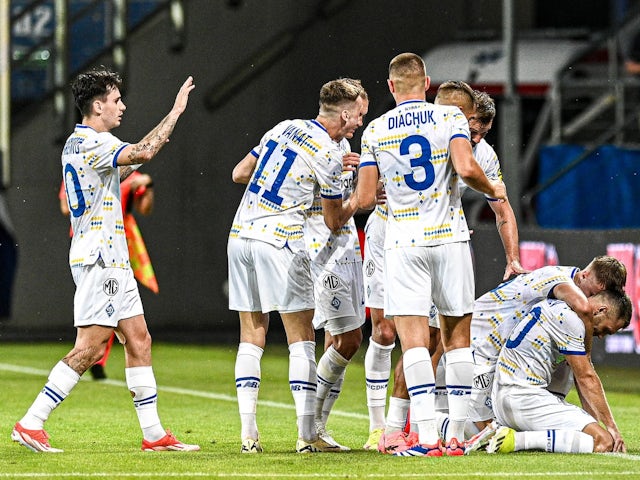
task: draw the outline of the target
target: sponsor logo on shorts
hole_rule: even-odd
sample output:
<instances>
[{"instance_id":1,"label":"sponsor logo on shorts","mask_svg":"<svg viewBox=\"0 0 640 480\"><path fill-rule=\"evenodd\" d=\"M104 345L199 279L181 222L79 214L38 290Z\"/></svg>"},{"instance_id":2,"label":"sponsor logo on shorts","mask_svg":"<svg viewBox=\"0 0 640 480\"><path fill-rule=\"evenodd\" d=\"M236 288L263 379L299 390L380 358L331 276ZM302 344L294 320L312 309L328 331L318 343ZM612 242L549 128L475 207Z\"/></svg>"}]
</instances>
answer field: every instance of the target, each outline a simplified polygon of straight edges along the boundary
<instances>
[{"instance_id":1,"label":"sponsor logo on shorts","mask_svg":"<svg viewBox=\"0 0 640 480\"><path fill-rule=\"evenodd\" d=\"M105 294L109 296L113 296L117 294L119 287L118 281L117 280L113 278L108 278L103 284L103 290Z\"/></svg>"},{"instance_id":2,"label":"sponsor logo on shorts","mask_svg":"<svg viewBox=\"0 0 640 480\"><path fill-rule=\"evenodd\" d=\"M473 386L478 390L487 390L491 383L491 380L488 374L480 374L482 375L475 376L473 380Z\"/></svg>"},{"instance_id":3,"label":"sponsor logo on shorts","mask_svg":"<svg viewBox=\"0 0 640 480\"><path fill-rule=\"evenodd\" d=\"M323 281L323 285L325 289L331 290L335 290L339 287L340 283L339 279L336 275L332 274L328 274L324 277Z\"/></svg>"},{"instance_id":4,"label":"sponsor logo on shorts","mask_svg":"<svg viewBox=\"0 0 640 480\"><path fill-rule=\"evenodd\" d=\"M365 275L368 277L372 277L375 272L376 268L374 263L372 260L368 260L365 265Z\"/></svg>"}]
</instances>

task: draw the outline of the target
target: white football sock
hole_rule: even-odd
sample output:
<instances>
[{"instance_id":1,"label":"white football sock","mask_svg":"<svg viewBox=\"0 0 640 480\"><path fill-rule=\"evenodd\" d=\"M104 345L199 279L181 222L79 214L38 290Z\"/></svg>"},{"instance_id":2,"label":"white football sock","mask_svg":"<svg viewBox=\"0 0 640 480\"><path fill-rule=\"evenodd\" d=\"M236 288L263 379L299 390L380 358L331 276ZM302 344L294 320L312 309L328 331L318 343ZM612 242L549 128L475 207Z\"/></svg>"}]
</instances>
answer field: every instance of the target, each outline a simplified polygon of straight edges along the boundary
<instances>
[{"instance_id":1,"label":"white football sock","mask_svg":"<svg viewBox=\"0 0 640 480\"><path fill-rule=\"evenodd\" d=\"M411 423L415 422L418 426L419 440L421 444L432 445L438 443L439 437L436 425L435 410L435 380L429 352L426 347L417 347L406 350L403 355L403 364L406 383L411 402L410 409Z\"/></svg>"},{"instance_id":2,"label":"white football sock","mask_svg":"<svg viewBox=\"0 0 640 480\"><path fill-rule=\"evenodd\" d=\"M446 384L446 369L444 361L445 357L443 354L437 368L435 377L436 381L435 398L435 407L437 412L448 413L449 408Z\"/></svg>"},{"instance_id":3,"label":"white football sock","mask_svg":"<svg viewBox=\"0 0 640 480\"><path fill-rule=\"evenodd\" d=\"M546 430L542 431L528 431L515 433L515 450L542 450L547 452L566 453L593 453L594 443L593 437L583 432L566 430Z\"/></svg>"},{"instance_id":4,"label":"white football sock","mask_svg":"<svg viewBox=\"0 0 640 480\"><path fill-rule=\"evenodd\" d=\"M39 430L43 428L44 423L48 418L50 414L68 395L78 382L80 377L76 372L63 362L59 361L53 368L49 374L48 381L42 390L37 396L33 403L23 418L19 422L23 428L30 430Z\"/></svg>"},{"instance_id":5,"label":"white football sock","mask_svg":"<svg viewBox=\"0 0 640 480\"><path fill-rule=\"evenodd\" d=\"M389 400L389 407L387 416L385 433L390 433L403 430L405 426L410 405L410 400L391 396Z\"/></svg>"},{"instance_id":6,"label":"white football sock","mask_svg":"<svg viewBox=\"0 0 640 480\"><path fill-rule=\"evenodd\" d=\"M464 440L464 429L467 416L473 378L473 371L474 365L473 356L470 348L461 348L450 351L445 354L446 358L446 384L449 409L449 423L446 441L450 441L453 437L460 441Z\"/></svg>"},{"instance_id":7,"label":"white football sock","mask_svg":"<svg viewBox=\"0 0 640 480\"><path fill-rule=\"evenodd\" d=\"M132 395L135 409L143 434L143 438L151 442L157 441L164 437L166 433L161 424L157 410L157 389L155 377L151 366L143 366L141 367L135 367L125 368L126 383Z\"/></svg>"},{"instance_id":8,"label":"white football sock","mask_svg":"<svg viewBox=\"0 0 640 480\"><path fill-rule=\"evenodd\" d=\"M317 366L317 374L318 382L316 396L315 416L316 421L324 425L333 405L338 397L341 387L341 381L338 386L339 379L343 376L349 361L346 359L331 345L324 353L320 359Z\"/></svg>"},{"instance_id":9,"label":"white football sock","mask_svg":"<svg viewBox=\"0 0 640 480\"><path fill-rule=\"evenodd\" d=\"M314 418L317 383L317 377L315 355L315 342L311 341L302 341L289 345L289 382L296 409L298 429L298 433L299 437L306 441L311 441L317 439Z\"/></svg>"},{"instance_id":10,"label":"white football sock","mask_svg":"<svg viewBox=\"0 0 640 480\"><path fill-rule=\"evenodd\" d=\"M395 343L388 346L381 345L377 343L370 337L368 347L366 351L364 365L365 369L366 389L367 404L369 412L370 427L370 431L376 429L385 427L385 411L389 380L391 368L392 353Z\"/></svg>"},{"instance_id":11,"label":"white football sock","mask_svg":"<svg viewBox=\"0 0 640 480\"><path fill-rule=\"evenodd\" d=\"M259 438L256 416L258 398L261 379L261 371L260 364L263 353L263 349L253 344L246 342L239 343L235 366L235 375L237 396L239 412L241 420L241 439L250 438L256 440Z\"/></svg>"}]
</instances>

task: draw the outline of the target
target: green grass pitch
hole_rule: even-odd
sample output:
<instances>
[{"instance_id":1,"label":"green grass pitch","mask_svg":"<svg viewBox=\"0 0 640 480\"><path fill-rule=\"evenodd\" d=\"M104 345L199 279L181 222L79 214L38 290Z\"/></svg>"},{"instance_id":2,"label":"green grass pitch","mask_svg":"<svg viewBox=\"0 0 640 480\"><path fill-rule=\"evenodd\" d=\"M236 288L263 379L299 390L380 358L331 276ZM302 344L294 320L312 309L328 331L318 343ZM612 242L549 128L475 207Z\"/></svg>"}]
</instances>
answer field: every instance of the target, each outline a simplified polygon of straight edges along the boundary
<instances>
[{"instance_id":1,"label":"green grass pitch","mask_svg":"<svg viewBox=\"0 0 640 480\"><path fill-rule=\"evenodd\" d=\"M258 417L264 455L243 455L239 453L239 421L235 399L234 369L236 346L201 346L161 343L154 345L154 366L159 392L159 411L164 426L171 429L182 442L201 444L201 452L140 452L141 435L130 396L124 383L124 366L122 348L115 346L107 366L108 380L100 382L91 381L88 373L46 424L52 446L65 450L60 454L35 454L10 440L12 425L20 419L44 384L49 370L71 348L67 343L27 344L0 343L0 478L78 479L87 478L139 479L148 478L176 478L185 479L218 478L284 479L331 478L528 479L532 478L589 479L640 478L640 372L634 369L598 368L612 408L628 447L627 455L569 455L526 452L507 455L490 455L483 453L458 458L397 458L361 449L368 433L363 364L364 346L349 367L342 392L328 425L337 441L352 447L351 453L299 455L294 452L296 438L295 413L287 379L288 359L286 347L276 344L268 345L262 361L262 379ZM569 400L576 401L577 397L573 391Z\"/></svg>"}]
</instances>

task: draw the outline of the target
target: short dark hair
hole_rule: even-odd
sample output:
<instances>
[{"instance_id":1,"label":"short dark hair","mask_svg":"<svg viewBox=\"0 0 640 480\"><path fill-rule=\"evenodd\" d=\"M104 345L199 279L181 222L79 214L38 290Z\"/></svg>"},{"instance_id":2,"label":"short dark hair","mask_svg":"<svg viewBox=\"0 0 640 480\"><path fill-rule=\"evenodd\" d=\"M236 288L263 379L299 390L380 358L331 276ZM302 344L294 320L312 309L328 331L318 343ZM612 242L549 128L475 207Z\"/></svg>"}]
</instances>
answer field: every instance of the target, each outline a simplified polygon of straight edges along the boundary
<instances>
[{"instance_id":1,"label":"short dark hair","mask_svg":"<svg viewBox=\"0 0 640 480\"><path fill-rule=\"evenodd\" d=\"M96 98L103 98L111 91L116 88L121 89L122 81L118 73L110 71L105 66L101 66L79 74L72 83L71 87L74 98L75 104L83 116L88 116L91 112L91 103Z\"/></svg>"},{"instance_id":2,"label":"short dark hair","mask_svg":"<svg viewBox=\"0 0 640 480\"><path fill-rule=\"evenodd\" d=\"M491 122L492 122L496 114L496 109L494 100L485 92L477 90L474 90L475 95L476 99L476 112L474 116L482 125L486 125Z\"/></svg>"},{"instance_id":3,"label":"short dark hair","mask_svg":"<svg viewBox=\"0 0 640 480\"><path fill-rule=\"evenodd\" d=\"M629 296L621 290L604 290L595 295L602 297L611 307L616 318L624 322L622 329L626 328L629 326L633 310L632 303Z\"/></svg>"}]
</instances>

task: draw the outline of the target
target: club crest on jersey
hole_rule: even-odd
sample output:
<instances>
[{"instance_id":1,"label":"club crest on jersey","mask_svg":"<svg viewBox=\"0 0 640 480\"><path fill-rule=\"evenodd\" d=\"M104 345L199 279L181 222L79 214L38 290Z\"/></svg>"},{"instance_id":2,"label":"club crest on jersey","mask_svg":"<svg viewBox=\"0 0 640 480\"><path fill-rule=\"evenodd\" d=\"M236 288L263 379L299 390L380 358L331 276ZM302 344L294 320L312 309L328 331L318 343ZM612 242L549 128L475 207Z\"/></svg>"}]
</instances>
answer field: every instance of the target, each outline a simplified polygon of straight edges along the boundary
<instances>
[{"instance_id":1,"label":"club crest on jersey","mask_svg":"<svg viewBox=\"0 0 640 480\"><path fill-rule=\"evenodd\" d=\"M341 302L337 297L333 297L333 298L331 301L331 306L337 310L338 310L341 304Z\"/></svg>"},{"instance_id":2,"label":"club crest on jersey","mask_svg":"<svg viewBox=\"0 0 640 480\"><path fill-rule=\"evenodd\" d=\"M340 283L339 279L336 275L332 274L328 274L324 277L323 282L323 287L326 289L331 290L335 290L339 287Z\"/></svg>"},{"instance_id":3,"label":"club crest on jersey","mask_svg":"<svg viewBox=\"0 0 640 480\"><path fill-rule=\"evenodd\" d=\"M103 290L105 294L109 296L113 296L116 295L119 289L119 285L117 280L113 278L108 278L110 279L105 280L103 284Z\"/></svg>"},{"instance_id":4,"label":"club crest on jersey","mask_svg":"<svg viewBox=\"0 0 640 480\"><path fill-rule=\"evenodd\" d=\"M111 317L115 311L114 307L110 304L109 304L105 310L105 311L109 317Z\"/></svg>"},{"instance_id":5,"label":"club crest on jersey","mask_svg":"<svg viewBox=\"0 0 640 480\"><path fill-rule=\"evenodd\" d=\"M491 382L489 375L485 374L480 374L482 375L475 376L473 380L473 386L478 390L485 390L490 386Z\"/></svg>"},{"instance_id":6,"label":"club crest on jersey","mask_svg":"<svg viewBox=\"0 0 640 480\"><path fill-rule=\"evenodd\" d=\"M368 260L365 266L365 275L368 277L372 277L376 270L374 262L372 260Z\"/></svg>"}]
</instances>

